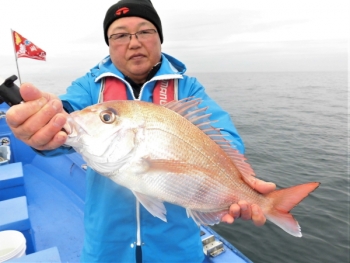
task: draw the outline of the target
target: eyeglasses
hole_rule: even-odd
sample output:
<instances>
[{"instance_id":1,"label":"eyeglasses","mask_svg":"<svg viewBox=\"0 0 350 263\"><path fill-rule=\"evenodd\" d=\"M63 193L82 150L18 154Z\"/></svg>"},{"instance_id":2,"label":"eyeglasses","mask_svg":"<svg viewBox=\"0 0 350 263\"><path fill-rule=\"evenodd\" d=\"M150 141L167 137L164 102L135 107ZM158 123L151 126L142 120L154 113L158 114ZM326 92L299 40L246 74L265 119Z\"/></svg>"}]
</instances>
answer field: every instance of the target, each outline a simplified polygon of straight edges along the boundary
<instances>
[{"instance_id":1,"label":"eyeglasses","mask_svg":"<svg viewBox=\"0 0 350 263\"><path fill-rule=\"evenodd\" d=\"M142 30L135 33L134 34L128 33L119 33L110 35L109 38L116 42L120 44L126 44L130 42L133 34L140 42L141 41L145 41L150 39L153 35L157 33L158 32L154 29L145 29L147 30Z\"/></svg>"}]
</instances>

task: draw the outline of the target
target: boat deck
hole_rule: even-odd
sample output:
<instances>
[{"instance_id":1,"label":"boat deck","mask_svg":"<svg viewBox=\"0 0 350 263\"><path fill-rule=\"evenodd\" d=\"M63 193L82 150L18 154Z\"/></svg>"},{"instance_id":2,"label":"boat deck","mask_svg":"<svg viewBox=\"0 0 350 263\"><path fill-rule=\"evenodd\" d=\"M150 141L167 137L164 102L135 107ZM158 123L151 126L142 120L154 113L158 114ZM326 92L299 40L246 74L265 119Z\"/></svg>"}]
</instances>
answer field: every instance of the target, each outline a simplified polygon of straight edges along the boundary
<instances>
[{"instance_id":1,"label":"boat deck","mask_svg":"<svg viewBox=\"0 0 350 263\"><path fill-rule=\"evenodd\" d=\"M62 262L79 262L83 241L84 232L83 225L83 211L71 200L76 198L75 194L68 189L56 179L32 165L28 164L23 166L25 185L28 203L28 211L34 237L36 250L39 251L52 247L57 247L61 258Z\"/></svg>"}]
</instances>

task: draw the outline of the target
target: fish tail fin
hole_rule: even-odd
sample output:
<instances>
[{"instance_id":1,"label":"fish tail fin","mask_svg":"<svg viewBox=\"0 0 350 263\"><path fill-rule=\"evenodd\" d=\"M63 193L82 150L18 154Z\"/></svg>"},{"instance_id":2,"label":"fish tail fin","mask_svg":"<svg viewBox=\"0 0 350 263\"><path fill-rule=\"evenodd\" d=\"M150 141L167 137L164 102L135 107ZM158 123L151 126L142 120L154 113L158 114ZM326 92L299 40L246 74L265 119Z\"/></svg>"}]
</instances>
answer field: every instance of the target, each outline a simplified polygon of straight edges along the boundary
<instances>
[{"instance_id":1,"label":"fish tail fin","mask_svg":"<svg viewBox=\"0 0 350 263\"><path fill-rule=\"evenodd\" d=\"M297 237L301 237L302 236L300 227L298 223L290 212L293 208L305 198L321 184L317 182L311 182L287 188L274 191L266 195L267 198L272 199L272 208L265 213L266 218L290 234Z\"/></svg>"}]
</instances>

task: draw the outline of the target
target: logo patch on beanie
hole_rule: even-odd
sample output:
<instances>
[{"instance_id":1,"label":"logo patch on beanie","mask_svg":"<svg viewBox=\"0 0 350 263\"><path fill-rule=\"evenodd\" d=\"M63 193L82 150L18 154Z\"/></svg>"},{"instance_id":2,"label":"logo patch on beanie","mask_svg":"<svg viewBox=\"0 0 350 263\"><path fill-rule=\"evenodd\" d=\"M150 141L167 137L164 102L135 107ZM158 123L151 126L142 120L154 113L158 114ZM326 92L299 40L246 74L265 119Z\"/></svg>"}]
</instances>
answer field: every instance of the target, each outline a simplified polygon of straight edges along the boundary
<instances>
[{"instance_id":1,"label":"logo patch on beanie","mask_svg":"<svg viewBox=\"0 0 350 263\"><path fill-rule=\"evenodd\" d=\"M125 7L123 7L121 8L116 11L116 15L119 15L117 16L125 14L129 12L129 8Z\"/></svg>"}]
</instances>

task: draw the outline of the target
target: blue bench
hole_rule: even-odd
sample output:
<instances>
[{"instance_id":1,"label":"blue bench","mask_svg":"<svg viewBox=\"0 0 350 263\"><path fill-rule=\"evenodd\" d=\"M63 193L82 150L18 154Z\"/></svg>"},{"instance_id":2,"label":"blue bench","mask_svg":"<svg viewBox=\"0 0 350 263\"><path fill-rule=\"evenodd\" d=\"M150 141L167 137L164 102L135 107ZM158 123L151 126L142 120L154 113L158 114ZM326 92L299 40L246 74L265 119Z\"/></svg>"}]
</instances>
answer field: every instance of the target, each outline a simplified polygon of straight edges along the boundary
<instances>
[{"instance_id":1,"label":"blue bench","mask_svg":"<svg viewBox=\"0 0 350 263\"><path fill-rule=\"evenodd\" d=\"M27 242L27 245L26 254L34 253L35 249L32 234L30 220L29 220L27 204L27 200L25 196L14 198L2 201L0 201L0 231L9 230L16 230L22 232L25 237Z\"/></svg>"},{"instance_id":2,"label":"blue bench","mask_svg":"<svg viewBox=\"0 0 350 263\"><path fill-rule=\"evenodd\" d=\"M0 201L17 197L23 196L25 195L24 182L22 164L21 162L17 163L12 163L0 166Z\"/></svg>"},{"instance_id":3,"label":"blue bench","mask_svg":"<svg viewBox=\"0 0 350 263\"><path fill-rule=\"evenodd\" d=\"M35 262L36 263L49 263L47 262L54 263L60 263L61 261L59 253L57 247L53 247L51 248L34 253L20 258L14 259L7 261L8 262L15 263L13 262L31 263Z\"/></svg>"}]
</instances>

